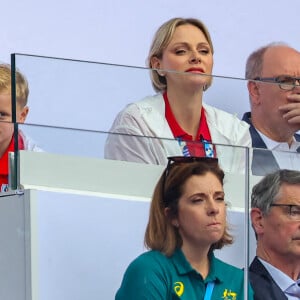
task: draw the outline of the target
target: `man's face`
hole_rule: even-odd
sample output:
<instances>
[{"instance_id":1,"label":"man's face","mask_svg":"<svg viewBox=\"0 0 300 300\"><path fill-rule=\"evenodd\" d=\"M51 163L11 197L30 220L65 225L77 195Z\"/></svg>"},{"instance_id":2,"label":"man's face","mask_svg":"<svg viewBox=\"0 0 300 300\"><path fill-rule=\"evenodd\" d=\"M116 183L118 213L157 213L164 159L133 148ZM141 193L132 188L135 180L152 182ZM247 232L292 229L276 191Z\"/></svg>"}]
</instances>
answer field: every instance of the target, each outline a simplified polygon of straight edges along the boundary
<instances>
[{"instance_id":1,"label":"man's face","mask_svg":"<svg viewBox=\"0 0 300 300\"><path fill-rule=\"evenodd\" d=\"M264 83L257 83L258 95L256 100L259 107L261 118L264 118L264 122L268 123L270 128L275 126L280 127L280 126L291 127L293 132L298 130L299 124L295 125L290 125L287 120L283 118L283 112L279 110L279 106L287 104L291 102L287 97L287 96L295 93L300 94L300 87L296 87L291 91L282 90L277 84L262 82ZM300 77L300 53L288 47L282 46L270 48L265 52L261 77L276 77L280 75L289 75L295 77Z\"/></svg>"},{"instance_id":2,"label":"man's face","mask_svg":"<svg viewBox=\"0 0 300 300\"><path fill-rule=\"evenodd\" d=\"M254 226L258 236L258 244L260 249L264 254L268 261L268 258L273 265L277 261L289 262L294 261L299 262L300 258L300 220L299 215L296 214L291 217L289 207L285 206L272 206L268 214L266 215L260 215L261 219L253 220L255 213L251 212L252 219ZM280 189L278 200L276 200L275 204L287 204L300 205L300 185L283 184Z\"/></svg>"}]
</instances>

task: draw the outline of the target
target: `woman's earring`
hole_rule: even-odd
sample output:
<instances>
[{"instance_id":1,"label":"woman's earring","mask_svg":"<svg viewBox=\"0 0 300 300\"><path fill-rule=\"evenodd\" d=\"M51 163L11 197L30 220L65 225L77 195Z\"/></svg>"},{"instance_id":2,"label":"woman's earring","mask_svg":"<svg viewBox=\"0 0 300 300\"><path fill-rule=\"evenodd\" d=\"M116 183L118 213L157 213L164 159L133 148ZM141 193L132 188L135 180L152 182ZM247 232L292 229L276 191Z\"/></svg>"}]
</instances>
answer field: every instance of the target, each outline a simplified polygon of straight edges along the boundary
<instances>
[{"instance_id":1,"label":"woman's earring","mask_svg":"<svg viewBox=\"0 0 300 300\"><path fill-rule=\"evenodd\" d=\"M161 71L157 71L157 74L158 72L159 76L164 77L165 76L165 72Z\"/></svg>"}]
</instances>

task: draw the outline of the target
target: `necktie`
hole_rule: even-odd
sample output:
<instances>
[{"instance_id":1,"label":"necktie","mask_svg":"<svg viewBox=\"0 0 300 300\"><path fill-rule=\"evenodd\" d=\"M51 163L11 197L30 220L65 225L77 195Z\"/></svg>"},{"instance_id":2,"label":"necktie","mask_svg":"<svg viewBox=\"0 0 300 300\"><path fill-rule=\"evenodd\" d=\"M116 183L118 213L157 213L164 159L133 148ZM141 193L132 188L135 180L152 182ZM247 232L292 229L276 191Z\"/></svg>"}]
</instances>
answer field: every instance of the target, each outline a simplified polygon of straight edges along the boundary
<instances>
[{"instance_id":1,"label":"necktie","mask_svg":"<svg viewBox=\"0 0 300 300\"><path fill-rule=\"evenodd\" d=\"M292 296L296 296L296 297L300 298L300 286L296 283L293 284L289 287L288 288L286 291L286 293Z\"/></svg>"}]
</instances>

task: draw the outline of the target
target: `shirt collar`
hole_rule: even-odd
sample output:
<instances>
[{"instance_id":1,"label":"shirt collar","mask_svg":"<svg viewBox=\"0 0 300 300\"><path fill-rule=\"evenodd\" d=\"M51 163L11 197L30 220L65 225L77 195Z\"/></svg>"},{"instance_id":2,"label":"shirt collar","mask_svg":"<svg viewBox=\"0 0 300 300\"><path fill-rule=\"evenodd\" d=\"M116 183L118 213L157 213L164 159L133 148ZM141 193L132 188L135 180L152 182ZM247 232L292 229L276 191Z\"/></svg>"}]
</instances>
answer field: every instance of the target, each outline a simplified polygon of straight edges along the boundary
<instances>
[{"instance_id":1,"label":"shirt collar","mask_svg":"<svg viewBox=\"0 0 300 300\"><path fill-rule=\"evenodd\" d=\"M259 133L264 142L269 150L288 151L292 151L296 152L296 149L300 146L300 142L297 142L295 138L294 136L293 139L291 146L287 145L289 144L285 142L279 143L281 142L277 142L271 139L265 135L257 129L256 129Z\"/></svg>"},{"instance_id":2,"label":"shirt collar","mask_svg":"<svg viewBox=\"0 0 300 300\"><path fill-rule=\"evenodd\" d=\"M176 249L174 253L171 257L171 259L178 273L178 274L182 275L190 273L193 273L198 274L198 272L194 269L192 267L185 257L181 249ZM212 251L209 255L210 259L210 268L209 273L204 282L208 282L212 281L223 282L225 279L226 274L223 274L223 273L222 269L218 267L217 260L214 255Z\"/></svg>"},{"instance_id":3,"label":"shirt collar","mask_svg":"<svg viewBox=\"0 0 300 300\"><path fill-rule=\"evenodd\" d=\"M270 274L271 275L273 279L280 288L283 292L284 291L296 281L293 280L287 275L277 268L270 264L264 260L260 258L258 258ZM297 280L300 281L300 278Z\"/></svg>"},{"instance_id":4,"label":"shirt collar","mask_svg":"<svg viewBox=\"0 0 300 300\"><path fill-rule=\"evenodd\" d=\"M164 91L163 96L165 104L165 117L173 134L174 137L176 138L180 137L184 140L191 140L193 139L191 135L190 135L181 128L176 119L171 109L167 94L168 93ZM206 113L204 108L202 105L201 112L201 117L199 122L199 126L196 139L197 141L202 140L211 141L211 137L207 122L206 115Z\"/></svg>"}]
</instances>

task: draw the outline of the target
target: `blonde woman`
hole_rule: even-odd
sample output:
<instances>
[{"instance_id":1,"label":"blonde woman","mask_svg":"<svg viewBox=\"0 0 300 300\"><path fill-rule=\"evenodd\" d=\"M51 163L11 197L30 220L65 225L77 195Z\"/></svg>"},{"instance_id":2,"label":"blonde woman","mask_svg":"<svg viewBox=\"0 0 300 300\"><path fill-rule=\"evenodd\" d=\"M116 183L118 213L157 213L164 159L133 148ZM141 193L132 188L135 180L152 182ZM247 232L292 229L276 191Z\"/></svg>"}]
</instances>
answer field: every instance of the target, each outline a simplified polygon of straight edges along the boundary
<instances>
[{"instance_id":1,"label":"blonde woman","mask_svg":"<svg viewBox=\"0 0 300 300\"><path fill-rule=\"evenodd\" d=\"M155 35L149 52L148 65L150 69L152 84L157 94L153 96L147 97L140 101L130 104L118 114L111 128L105 147L105 158L112 159L166 165L168 156L180 155L189 156L208 156L221 158L224 148L214 149L210 144L216 144L251 147L251 141L249 130L249 125L228 113L203 103L204 92L209 88L212 82L213 56L214 50L210 35L206 27L200 20L192 19L174 18L161 25ZM224 154L228 166L234 165L234 157ZM219 159L223 168L223 160Z\"/></svg>"}]
</instances>

